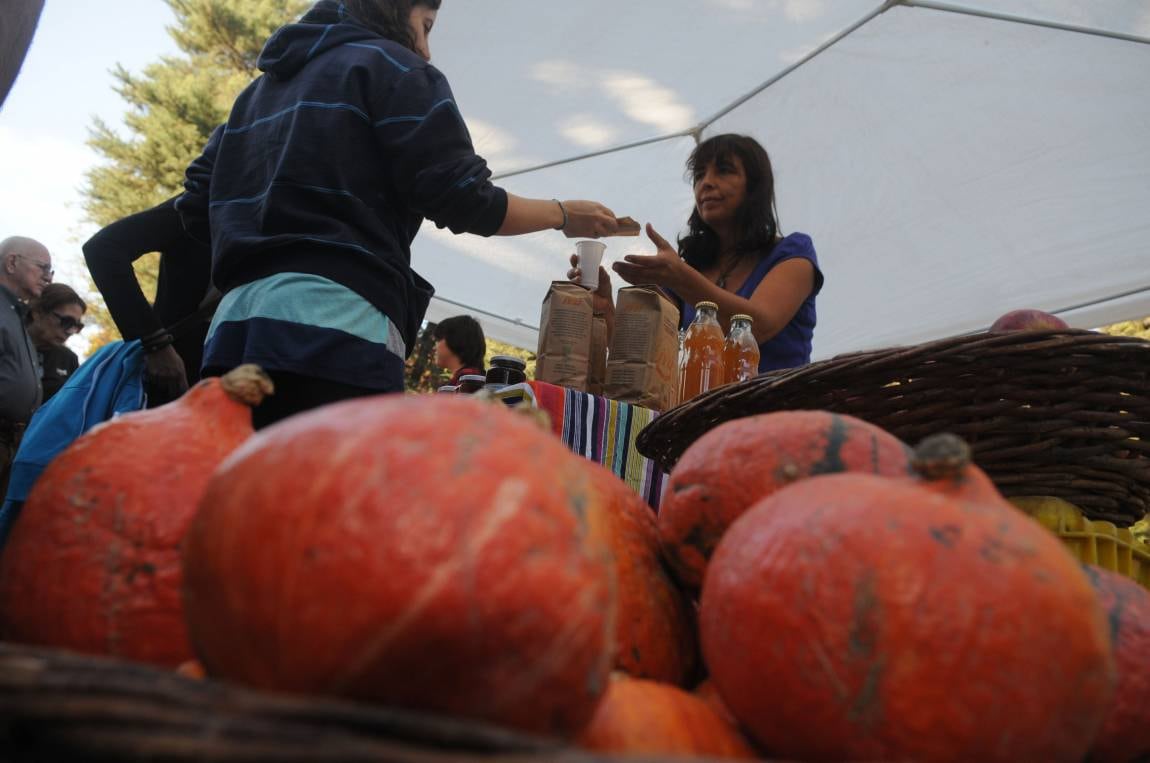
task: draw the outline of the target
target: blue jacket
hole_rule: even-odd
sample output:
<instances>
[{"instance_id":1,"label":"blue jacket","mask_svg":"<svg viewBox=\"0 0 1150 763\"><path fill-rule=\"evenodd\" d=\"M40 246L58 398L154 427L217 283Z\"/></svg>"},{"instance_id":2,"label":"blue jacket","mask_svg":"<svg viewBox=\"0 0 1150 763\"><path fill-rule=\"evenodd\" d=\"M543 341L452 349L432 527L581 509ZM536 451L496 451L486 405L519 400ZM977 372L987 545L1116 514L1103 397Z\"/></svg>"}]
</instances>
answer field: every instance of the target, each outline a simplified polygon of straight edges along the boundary
<instances>
[{"instance_id":1,"label":"blue jacket","mask_svg":"<svg viewBox=\"0 0 1150 763\"><path fill-rule=\"evenodd\" d=\"M36 480L49 462L83 433L118 414L142 409L145 402L143 381L144 357L140 341L126 342L113 342L101 348L83 363L56 394L35 412L26 430L12 466L7 494L0 510L0 549Z\"/></svg>"},{"instance_id":2,"label":"blue jacket","mask_svg":"<svg viewBox=\"0 0 1150 763\"><path fill-rule=\"evenodd\" d=\"M225 125L214 133L203 154L188 169L184 195L176 205L190 231L210 231L213 255L213 279L222 292L280 272L300 272L326 277L361 295L395 323L410 348L434 289L411 269L410 246L425 217L457 233L494 234L502 224L508 202L505 192L491 184L487 163L476 154L446 78L436 69L404 46L383 38L346 14L341 3L321 0L300 21L279 29L268 41L258 62L263 74L239 96Z\"/></svg>"}]
</instances>

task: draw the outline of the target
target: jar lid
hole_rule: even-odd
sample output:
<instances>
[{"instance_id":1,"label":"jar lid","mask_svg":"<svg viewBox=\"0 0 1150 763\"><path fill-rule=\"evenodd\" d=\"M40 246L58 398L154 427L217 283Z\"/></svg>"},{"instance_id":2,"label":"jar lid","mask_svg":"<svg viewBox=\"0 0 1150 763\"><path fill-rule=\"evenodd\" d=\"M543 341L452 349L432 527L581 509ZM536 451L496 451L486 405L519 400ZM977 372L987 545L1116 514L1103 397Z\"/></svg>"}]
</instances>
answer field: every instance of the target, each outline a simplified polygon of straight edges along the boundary
<instances>
[{"instance_id":1,"label":"jar lid","mask_svg":"<svg viewBox=\"0 0 1150 763\"><path fill-rule=\"evenodd\" d=\"M512 367L521 370L526 370L526 361L518 357L501 355L492 357L491 362L491 366Z\"/></svg>"},{"instance_id":2,"label":"jar lid","mask_svg":"<svg viewBox=\"0 0 1150 763\"><path fill-rule=\"evenodd\" d=\"M753 319L750 315L744 314L736 314L731 316L731 321L740 320L744 320L749 323L753 323Z\"/></svg>"},{"instance_id":3,"label":"jar lid","mask_svg":"<svg viewBox=\"0 0 1150 763\"><path fill-rule=\"evenodd\" d=\"M718 306L715 302L709 301L701 301L696 304L696 311L702 310L704 308L709 308L718 311Z\"/></svg>"}]
</instances>

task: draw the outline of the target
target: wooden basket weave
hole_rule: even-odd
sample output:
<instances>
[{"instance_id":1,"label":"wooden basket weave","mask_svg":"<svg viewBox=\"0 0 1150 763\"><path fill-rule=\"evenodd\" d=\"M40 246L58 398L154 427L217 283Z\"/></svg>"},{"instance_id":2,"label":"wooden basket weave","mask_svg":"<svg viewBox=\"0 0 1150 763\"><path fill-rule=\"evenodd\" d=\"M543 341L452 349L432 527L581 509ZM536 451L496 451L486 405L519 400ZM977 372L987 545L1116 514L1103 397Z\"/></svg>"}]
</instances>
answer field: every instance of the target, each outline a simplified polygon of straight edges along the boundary
<instances>
[{"instance_id":1,"label":"wooden basket weave","mask_svg":"<svg viewBox=\"0 0 1150 763\"><path fill-rule=\"evenodd\" d=\"M319 698L265 694L209 680L195 680L140 664L0 642L0 761L60 763L136 762L205 763L619 763L670 763L670 758L601 756L565 747L558 741L522 735L481 724Z\"/></svg>"},{"instance_id":2,"label":"wooden basket weave","mask_svg":"<svg viewBox=\"0 0 1150 763\"><path fill-rule=\"evenodd\" d=\"M1150 511L1150 341L1077 330L1046 330L962 336L918 345L849 354L711 391L660 416L638 436L637 448L668 471L687 447L709 430L727 420L779 410L820 409L850 414L876 424L912 445L928 435L949 430L971 443L975 462L986 471L1005 495L1047 495L1060 497L1082 508L1086 516L1128 526Z\"/></svg>"}]
</instances>

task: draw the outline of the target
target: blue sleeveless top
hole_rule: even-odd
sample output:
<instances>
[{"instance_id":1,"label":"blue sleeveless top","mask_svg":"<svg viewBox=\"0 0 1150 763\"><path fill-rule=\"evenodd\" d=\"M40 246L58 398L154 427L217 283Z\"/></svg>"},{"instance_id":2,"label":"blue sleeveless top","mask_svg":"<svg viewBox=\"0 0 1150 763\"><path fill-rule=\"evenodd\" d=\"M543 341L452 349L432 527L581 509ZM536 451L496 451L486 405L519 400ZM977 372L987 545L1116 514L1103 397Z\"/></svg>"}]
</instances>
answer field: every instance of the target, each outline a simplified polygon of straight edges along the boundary
<instances>
[{"instance_id":1,"label":"blue sleeveless top","mask_svg":"<svg viewBox=\"0 0 1150 763\"><path fill-rule=\"evenodd\" d=\"M816 322L815 299L823 285L824 277L818 265L816 253L811 239L807 234L795 232L779 240L770 252L762 258L740 288L735 292L737 296L748 299L766 276L776 265L790 259L802 258L811 262L815 273L814 287L787 325L772 338L760 344L759 372L796 367L810 363L813 333ZM693 321L696 312L693 305L684 304L682 299L674 295L680 307L681 314L680 327L684 329Z\"/></svg>"}]
</instances>

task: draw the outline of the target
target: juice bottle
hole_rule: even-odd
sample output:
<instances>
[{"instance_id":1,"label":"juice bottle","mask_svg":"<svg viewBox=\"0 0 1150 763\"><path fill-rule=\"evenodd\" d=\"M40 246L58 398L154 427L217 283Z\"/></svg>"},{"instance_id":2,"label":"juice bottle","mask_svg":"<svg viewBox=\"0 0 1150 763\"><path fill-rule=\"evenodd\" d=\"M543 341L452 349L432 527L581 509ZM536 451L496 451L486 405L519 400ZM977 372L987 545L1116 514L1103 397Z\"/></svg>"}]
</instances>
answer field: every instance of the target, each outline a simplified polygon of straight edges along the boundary
<instances>
[{"instance_id":1,"label":"juice bottle","mask_svg":"<svg viewBox=\"0 0 1150 763\"><path fill-rule=\"evenodd\" d=\"M717 304L704 300L696 305L696 315L684 338L680 370L680 403L685 402L701 393L722 385L725 380L723 361L723 333L717 317Z\"/></svg>"},{"instance_id":2,"label":"juice bottle","mask_svg":"<svg viewBox=\"0 0 1150 763\"><path fill-rule=\"evenodd\" d=\"M723 346L723 357L726 383L740 382L752 378L758 374L760 351L751 329L753 319L746 314L732 315L730 329Z\"/></svg>"}]
</instances>

